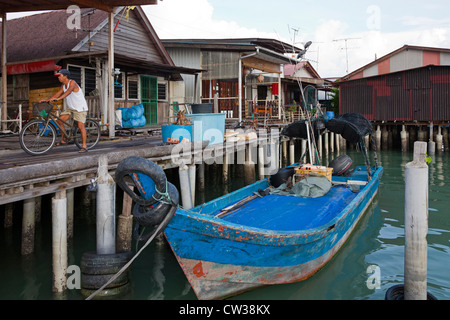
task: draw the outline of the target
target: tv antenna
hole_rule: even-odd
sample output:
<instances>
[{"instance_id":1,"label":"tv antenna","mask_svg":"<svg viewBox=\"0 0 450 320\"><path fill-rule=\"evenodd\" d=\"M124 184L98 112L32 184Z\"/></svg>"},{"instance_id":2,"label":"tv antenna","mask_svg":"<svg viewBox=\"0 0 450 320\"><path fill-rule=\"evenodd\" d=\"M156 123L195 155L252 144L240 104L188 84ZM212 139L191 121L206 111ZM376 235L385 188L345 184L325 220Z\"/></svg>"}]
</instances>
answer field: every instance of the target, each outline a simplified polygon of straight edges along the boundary
<instances>
[{"instance_id":1,"label":"tv antenna","mask_svg":"<svg viewBox=\"0 0 450 320\"><path fill-rule=\"evenodd\" d=\"M335 42L344 41L345 43L346 61L346 72L348 75L349 70L348 53L348 41L351 40L358 40L362 38L345 38L343 39L336 39L332 41Z\"/></svg>"}]
</instances>

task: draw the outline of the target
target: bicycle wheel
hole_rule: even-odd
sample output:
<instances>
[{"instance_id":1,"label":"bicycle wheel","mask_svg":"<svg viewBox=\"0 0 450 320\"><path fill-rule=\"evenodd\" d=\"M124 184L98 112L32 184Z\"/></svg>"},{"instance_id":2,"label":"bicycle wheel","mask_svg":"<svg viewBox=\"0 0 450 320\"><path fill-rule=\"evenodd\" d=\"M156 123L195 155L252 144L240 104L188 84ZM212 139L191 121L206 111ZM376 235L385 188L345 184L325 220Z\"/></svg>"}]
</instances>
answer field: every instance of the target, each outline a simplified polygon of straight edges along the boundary
<instances>
[{"instance_id":1,"label":"bicycle wheel","mask_svg":"<svg viewBox=\"0 0 450 320\"><path fill-rule=\"evenodd\" d=\"M90 149L96 146L100 139L100 137L101 133L99 124L95 121L91 119L87 119L84 125L85 125L86 133L86 141L87 149ZM78 148L82 149L82 142L80 130L77 127L74 138L74 141Z\"/></svg>"},{"instance_id":2,"label":"bicycle wheel","mask_svg":"<svg viewBox=\"0 0 450 320\"><path fill-rule=\"evenodd\" d=\"M23 128L19 135L20 144L23 150L29 154L34 155L38 155L43 154L49 151L53 146L55 142L56 136L56 131L54 127L50 123L46 126L46 121L40 120L34 120L27 123Z\"/></svg>"}]
</instances>

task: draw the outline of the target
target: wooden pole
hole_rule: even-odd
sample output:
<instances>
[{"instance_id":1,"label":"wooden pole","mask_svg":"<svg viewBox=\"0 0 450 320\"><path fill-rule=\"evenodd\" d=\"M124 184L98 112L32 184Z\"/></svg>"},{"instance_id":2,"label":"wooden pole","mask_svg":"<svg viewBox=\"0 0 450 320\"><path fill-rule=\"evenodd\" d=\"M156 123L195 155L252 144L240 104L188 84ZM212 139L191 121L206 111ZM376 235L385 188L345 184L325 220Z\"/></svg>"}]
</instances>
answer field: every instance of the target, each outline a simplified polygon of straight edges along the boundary
<instances>
[{"instance_id":1,"label":"wooden pole","mask_svg":"<svg viewBox=\"0 0 450 320\"><path fill-rule=\"evenodd\" d=\"M29 199L25 199L23 205L22 233L22 240L21 255L27 255L33 253L34 249L35 229L35 201L34 197Z\"/></svg>"},{"instance_id":2,"label":"wooden pole","mask_svg":"<svg viewBox=\"0 0 450 320\"><path fill-rule=\"evenodd\" d=\"M11 228L13 225L13 214L14 204L12 203L7 203L5 206L5 213L4 224L4 228Z\"/></svg>"},{"instance_id":3,"label":"wooden pole","mask_svg":"<svg viewBox=\"0 0 450 320\"><path fill-rule=\"evenodd\" d=\"M67 235L68 239L72 239L73 237L73 233L74 213L74 189L68 189L67 191L66 189L67 201Z\"/></svg>"},{"instance_id":4,"label":"wooden pole","mask_svg":"<svg viewBox=\"0 0 450 320\"><path fill-rule=\"evenodd\" d=\"M67 286L66 276L68 263L67 240L67 207L66 190L58 191L52 199L52 238L53 284L53 292L62 292L66 290Z\"/></svg>"},{"instance_id":5,"label":"wooden pole","mask_svg":"<svg viewBox=\"0 0 450 320\"><path fill-rule=\"evenodd\" d=\"M132 233L133 217L131 213L132 207L132 199L125 191L123 194L123 201L122 214L119 216L117 228L117 233L116 252L131 252ZM130 189L134 189L131 186Z\"/></svg>"},{"instance_id":6,"label":"wooden pole","mask_svg":"<svg viewBox=\"0 0 450 320\"><path fill-rule=\"evenodd\" d=\"M427 300L427 240L426 238L428 230L428 167L425 161L427 146L427 142L415 142L414 147L414 160L405 166L405 265L405 277L404 300Z\"/></svg>"},{"instance_id":7,"label":"wooden pole","mask_svg":"<svg viewBox=\"0 0 450 320\"><path fill-rule=\"evenodd\" d=\"M108 162L107 157L104 155L99 158L98 171L97 190L96 209L97 207L96 225L97 247L97 254L114 254L116 250L115 245L115 231L116 226L115 219L115 197L116 185L114 180L108 172Z\"/></svg>"},{"instance_id":8,"label":"wooden pole","mask_svg":"<svg viewBox=\"0 0 450 320\"><path fill-rule=\"evenodd\" d=\"M109 133L109 137L111 138L115 137L115 118L114 95L114 75L113 73L114 67L114 14L115 10L111 10L108 15L108 71L107 69L108 77L108 115Z\"/></svg>"},{"instance_id":9,"label":"wooden pole","mask_svg":"<svg viewBox=\"0 0 450 320\"><path fill-rule=\"evenodd\" d=\"M436 144L433 139L433 122L431 122L430 125L429 137L428 148L428 154L430 155L434 155L435 153L436 148Z\"/></svg>"}]
</instances>

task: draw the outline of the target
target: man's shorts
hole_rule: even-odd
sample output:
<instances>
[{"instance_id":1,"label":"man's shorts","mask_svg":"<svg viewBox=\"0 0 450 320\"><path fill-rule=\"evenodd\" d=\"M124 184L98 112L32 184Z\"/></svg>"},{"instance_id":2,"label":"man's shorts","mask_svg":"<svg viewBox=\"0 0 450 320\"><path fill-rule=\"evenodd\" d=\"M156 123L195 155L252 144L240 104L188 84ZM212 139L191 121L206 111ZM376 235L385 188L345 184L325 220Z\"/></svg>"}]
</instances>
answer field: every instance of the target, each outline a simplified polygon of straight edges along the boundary
<instances>
[{"instance_id":1,"label":"man's shorts","mask_svg":"<svg viewBox=\"0 0 450 320\"><path fill-rule=\"evenodd\" d=\"M80 111L82 112L72 109L66 109L59 115L64 115L66 114L72 116L74 120L80 122L84 124L86 120L87 115L87 111Z\"/></svg>"}]
</instances>

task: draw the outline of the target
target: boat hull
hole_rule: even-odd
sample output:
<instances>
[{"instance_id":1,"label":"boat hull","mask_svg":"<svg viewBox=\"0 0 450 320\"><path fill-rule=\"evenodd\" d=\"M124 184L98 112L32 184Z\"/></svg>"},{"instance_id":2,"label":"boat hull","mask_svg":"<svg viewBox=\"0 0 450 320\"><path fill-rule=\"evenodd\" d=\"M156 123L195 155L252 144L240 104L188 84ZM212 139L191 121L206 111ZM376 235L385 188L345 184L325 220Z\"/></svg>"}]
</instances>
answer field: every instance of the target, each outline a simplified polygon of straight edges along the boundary
<instances>
[{"instance_id":1,"label":"boat hull","mask_svg":"<svg viewBox=\"0 0 450 320\"><path fill-rule=\"evenodd\" d=\"M177 259L192 287L198 299L222 299L259 286L296 282L309 278L326 264L340 249L352 232L376 195L382 171L380 167L365 188L333 219L320 227L299 231L277 231L245 226L220 219L213 216L179 209L165 231L166 237ZM240 191L235 195L251 194L252 190L265 185L262 181ZM217 205L224 206L225 199L234 195L228 195L223 199L219 199Z\"/></svg>"}]
</instances>

